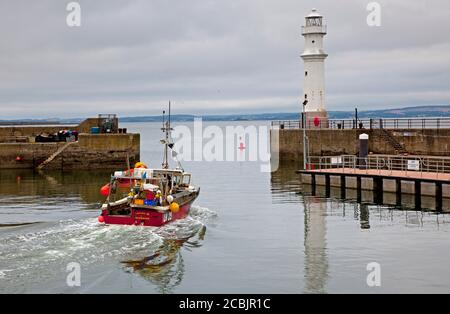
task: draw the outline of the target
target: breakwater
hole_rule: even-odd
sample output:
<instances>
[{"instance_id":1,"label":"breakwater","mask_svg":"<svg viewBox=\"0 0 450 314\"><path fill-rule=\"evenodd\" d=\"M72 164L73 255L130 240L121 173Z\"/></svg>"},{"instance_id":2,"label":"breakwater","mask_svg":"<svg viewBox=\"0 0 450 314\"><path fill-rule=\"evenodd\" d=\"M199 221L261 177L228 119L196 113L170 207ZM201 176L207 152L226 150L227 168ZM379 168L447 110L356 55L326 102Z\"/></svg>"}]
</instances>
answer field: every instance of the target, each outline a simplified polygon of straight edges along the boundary
<instances>
[{"instance_id":1,"label":"breakwater","mask_svg":"<svg viewBox=\"0 0 450 314\"><path fill-rule=\"evenodd\" d=\"M128 158L131 164L140 160L140 134L124 133L123 129L114 128L105 133L92 134L93 128L100 130L105 121L103 118L90 118L77 125L35 126L16 126L0 127L0 169L29 169L37 167L50 158L50 162L46 163L45 168L54 169L85 169L126 167ZM35 137L39 135L56 133L62 130L72 130L78 133L77 140L68 145L67 142L36 142ZM118 126L118 121L112 124Z\"/></svg>"},{"instance_id":2,"label":"breakwater","mask_svg":"<svg viewBox=\"0 0 450 314\"><path fill-rule=\"evenodd\" d=\"M402 120L394 119L383 119L385 120L366 121L357 123L353 120L330 120L327 127L306 127L306 133L309 144L309 156L357 155L359 151L359 136L364 133L369 135L369 153L376 154L394 155L398 154L409 155L444 156L450 156L450 119L406 119ZM272 124L271 135L278 143L271 142L272 153L279 153L280 160L299 161L303 159L303 130L299 121L278 121Z\"/></svg>"}]
</instances>

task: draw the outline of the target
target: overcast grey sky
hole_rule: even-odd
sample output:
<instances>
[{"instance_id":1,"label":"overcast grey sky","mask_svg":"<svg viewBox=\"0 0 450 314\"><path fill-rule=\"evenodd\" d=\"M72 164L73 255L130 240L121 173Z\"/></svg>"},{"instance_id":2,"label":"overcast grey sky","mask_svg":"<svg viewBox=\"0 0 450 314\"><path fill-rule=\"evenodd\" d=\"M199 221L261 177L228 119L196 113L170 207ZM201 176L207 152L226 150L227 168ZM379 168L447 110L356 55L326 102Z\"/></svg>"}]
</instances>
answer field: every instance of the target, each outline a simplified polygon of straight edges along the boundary
<instances>
[{"instance_id":1,"label":"overcast grey sky","mask_svg":"<svg viewBox=\"0 0 450 314\"><path fill-rule=\"evenodd\" d=\"M326 62L326 105L329 110L371 109L434 104L450 104L450 0L380 0L382 17L380 27L369 27L366 22L368 0L327 1L275 0L140 0L133 1L113 0L79 0L81 7L81 27L68 27L66 23L68 0L0 0L0 118L33 117L82 117L99 113L118 113L122 115L137 115L158 114L169 99L175 102L175 113L210 113L291 112L300 110L299 100L302 94L303 65L300 56L303 49L303 38L299 32L305 16L315 6L329 25L324 47L329 56Z\"/></svg>"}]
</instances>

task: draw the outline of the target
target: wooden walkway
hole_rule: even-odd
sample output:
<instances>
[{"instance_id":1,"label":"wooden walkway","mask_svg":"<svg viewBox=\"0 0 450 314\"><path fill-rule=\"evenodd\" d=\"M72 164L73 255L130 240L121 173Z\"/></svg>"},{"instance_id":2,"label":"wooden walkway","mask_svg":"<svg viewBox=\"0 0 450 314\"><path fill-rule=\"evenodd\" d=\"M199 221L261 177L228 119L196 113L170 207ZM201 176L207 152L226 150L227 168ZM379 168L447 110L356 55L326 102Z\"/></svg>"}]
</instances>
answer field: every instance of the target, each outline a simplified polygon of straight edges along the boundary
<instances>
[{"instance_id":1,"label":"wooden walkway","mask_svg":"<svg viewBox=\"0 0 450 314\"><path fill-rule=\"evenodd\" d=\"M317 173L323 173L342 174L349 175L362 176L366 175L370 177L379 176L393 179L398 178L409 180L409 179L414 180L419 179L419 180L435 182L438 181L449 181L448 183L450 184L450 173L427 172L413 171L390 170L374 169L365 169L343 168L329 168L331 169L311 170L308 172ZM305 172L303 171L297 171L300 172Z\"/></svg>"},{"instance_id":2,"label":"wooden walkway","mask_svg":"<svg viewBox=\"0 0 450 314\"><path fill-rule=\"evenodd\" d=\"M317 185L324 185L326 190L326 195L330 195L330 186L339 186L341 189L341 194L345 199L345 190L348 188L356 188L359 200L361 197L361 190L373 190L377 203L383 203L383 192L389 192L396 193L397 199L397 204L401 206L401 196L404 190L412 186L413 188L408 194L414 194L415 202L415 208L420 210L422 196L435 196L436 210L442 211L443 207L443 197L450 197L449 193L450 189L450 173L390 170L372 169L344 168L328 168L330 169L310 170L299 170L298 173L309 178L314 192ZM442 192L445 188L445 193Z\"/></svg>"}]
</instances>

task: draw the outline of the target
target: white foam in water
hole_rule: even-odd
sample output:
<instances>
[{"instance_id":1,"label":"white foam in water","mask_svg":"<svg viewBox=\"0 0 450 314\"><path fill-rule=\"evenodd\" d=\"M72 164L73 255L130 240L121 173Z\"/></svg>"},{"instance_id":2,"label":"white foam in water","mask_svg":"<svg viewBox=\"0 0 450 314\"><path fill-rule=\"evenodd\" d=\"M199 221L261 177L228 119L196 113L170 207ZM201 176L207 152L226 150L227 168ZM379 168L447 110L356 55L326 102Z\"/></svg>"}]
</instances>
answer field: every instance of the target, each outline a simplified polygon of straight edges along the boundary
<instances>
[{"instance_id":1,"label":"white foam in water","mask_svg":"<svg viewBox=\"0 0 450 314\"><path fill-rule=\"evenodd\" d=\"M192 206L192 207L190 211L190 217L198 220L204 223L209 222L210 219L213 219L217 217L217 213L205 207L196 206Z\"/></svg>"},{"instance_id":2,"label":"white foam in water","mask_svg":"<svg viewBox=\"0 0 450 314\"><path fill-rule=\"evenodd\" d=\"M32 278L38 269L39 277L51 276L55 269L64 270L67 264L71 262L79 262L84 266L101 261L106 258L112 258L118 262L127 259L138 259L154 254L163 244L165 239L183 240L192 237L203 227L205 222L215 217L216 213L206 208L194 206L191 211L191 215L185 219L175 221L160 228L116 225L100 225L95 218L79 220L64 220L53 226L42 230L20 234L5 235L0 242L0 279L13 281L19 277Z\"/></svg>"},{"instance_id":3,"label":"white foam in water","mask_svg":"<svg viewBox=\"0 0 450 314\"><path fill-rule=\"evenodd\" d=\"M7 272L10 272L14 270L8 269L0 269L0 279L1 279L5 277Z\"/></svg>"}]
</instances>

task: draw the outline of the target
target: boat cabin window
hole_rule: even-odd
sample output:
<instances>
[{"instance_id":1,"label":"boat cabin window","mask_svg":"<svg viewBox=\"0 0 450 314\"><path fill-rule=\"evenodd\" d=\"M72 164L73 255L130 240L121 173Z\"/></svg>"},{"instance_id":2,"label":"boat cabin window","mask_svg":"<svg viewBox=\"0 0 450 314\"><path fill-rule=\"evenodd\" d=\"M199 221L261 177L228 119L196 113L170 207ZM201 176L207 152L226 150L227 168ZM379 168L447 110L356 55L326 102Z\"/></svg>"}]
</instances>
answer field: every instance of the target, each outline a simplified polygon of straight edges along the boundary
<instances>
[{"instance_id":1,"label":"boat cabin window","mask_svg":"<svg viewBox=\"0 0 450 314\"><path fill-rule=\"evenodd\" d=\"M183 185L188 186L190 185L191 177L191 175L189 174L184 174L183 177Z\"/></svg>"},{"instance_id":2,"label":"boat cabin window","mask_svg":"<svg viewBox=\"0 0 450 314\"><path fill-rule=\"evenodd\" d=\"M177 186L181 185L182 181L182 177L178 175L174 175L172 181L173 179L173 185Z\"/></svg>"}]
</instances>

